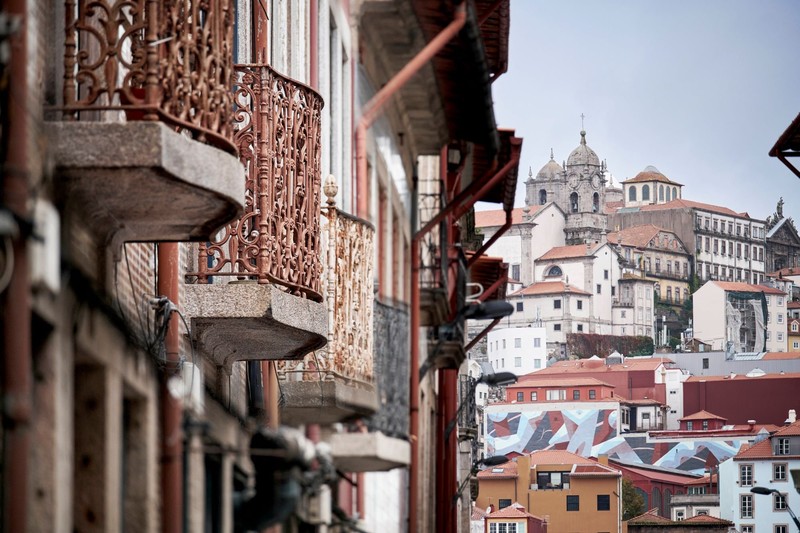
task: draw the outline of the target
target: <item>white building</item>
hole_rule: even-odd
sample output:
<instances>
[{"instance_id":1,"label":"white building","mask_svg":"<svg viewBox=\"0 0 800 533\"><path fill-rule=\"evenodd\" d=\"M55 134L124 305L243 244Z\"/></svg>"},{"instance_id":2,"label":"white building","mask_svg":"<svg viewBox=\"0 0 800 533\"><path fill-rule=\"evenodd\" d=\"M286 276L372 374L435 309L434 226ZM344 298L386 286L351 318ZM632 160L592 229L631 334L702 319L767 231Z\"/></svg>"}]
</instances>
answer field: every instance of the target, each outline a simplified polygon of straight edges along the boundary
<instances>
[{"instance_id":1,"label":"white building","mask_svg":"<svg viewBox=\"0 0 800 533\"><path fill-rule=\"evenodd\" d=\"M556 203L550 202L543 205L534 205L512 210L512 226L488 249L487 254L491 256L500 257L509 264L509 277L526 286L534 281L533 272L534 260L552 248L565 245L564 231L566 216ZM483 233L485 240L491 239L506 222L506 216L503 210L475 211L475 227Z\"/></svg>"},{"instance_id":2,"label":"white building","mask_svg":"<svg viewBox=\"0 0 800 533\"><path fill-rule=\"evenodd\" d=\"M696 291L693 298L694 337L711 345L713 350L725 350L732 349L735 353L748 352L787 352L787 329L786 325L787 299L786 293L779 289L767 286L733 282L709 281Z\"/></svg>"},{"instance_id":3,"label":"white building","mask_svg":"<svg viewBox=\"0 0 800 533\"><path fill-rule=\"evenodd\" d=\"M800 509L800 495L793 484L791 471L800 469L800 422L793 421L790 425L786 426L769 437L741 451L735 456L719 465L720 509L721 517L734 522L737 530L742 533L766 532L771 533L786 533L796 530L787 508ZM761 495L750 492L754 486L777 490L778 494ZM790 413L790 421L795 417L793 409Z\"/></svg>"},{"instance_id":4,"label":"white building","mask_svg":"<svg viewBox=\"0 0 800 533\"><path fill-rule=\"evenodd\" d=\"M546 367L547 355L547 333L545 327L511 327L513 328L494 329L488 333L487 352L489 361L496 372L511 372L519 376L531 373Z\"/></svg>"}]
</instances>

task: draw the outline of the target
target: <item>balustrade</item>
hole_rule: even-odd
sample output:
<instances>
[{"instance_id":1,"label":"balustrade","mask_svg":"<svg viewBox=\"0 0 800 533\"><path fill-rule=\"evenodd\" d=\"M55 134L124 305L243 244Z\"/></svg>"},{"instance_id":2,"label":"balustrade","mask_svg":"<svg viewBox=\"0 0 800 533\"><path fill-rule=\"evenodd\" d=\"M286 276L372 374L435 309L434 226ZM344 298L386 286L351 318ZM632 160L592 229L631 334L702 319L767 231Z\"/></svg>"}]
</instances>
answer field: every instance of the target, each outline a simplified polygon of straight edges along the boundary
<instances>
[{"instance_id":1,"label":"balustrade","mask_svg":"<svg viewBox=\"0 0 800 533\"><path fill-rule=\"evenodd\" d=\"M234 5L231 0L65 0L65 22L63 97L63 115L65 120L120 120L123 114L129 120L159 120L202 141L234 153L232 111Z\"/></svg>"}]
</instances>

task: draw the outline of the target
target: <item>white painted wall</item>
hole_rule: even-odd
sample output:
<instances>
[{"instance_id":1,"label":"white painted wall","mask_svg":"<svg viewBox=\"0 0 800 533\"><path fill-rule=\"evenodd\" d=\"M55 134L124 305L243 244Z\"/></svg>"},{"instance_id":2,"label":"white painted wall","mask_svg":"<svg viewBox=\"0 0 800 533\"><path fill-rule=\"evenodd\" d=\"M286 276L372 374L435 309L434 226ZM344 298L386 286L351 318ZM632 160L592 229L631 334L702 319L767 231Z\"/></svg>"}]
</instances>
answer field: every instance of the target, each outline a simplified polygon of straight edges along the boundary
<instances>
[{"instance_id":1,"label":"white painted wall","mask_svg":"<svg viewBox=\"0 0 800 533\"><path fill-rule=\"evenodd\" d=\"M511 372L520 376L539 370L546 367L547 352L546 348L547 342L547 333L545 327L515 327L511 328L494 329L489 332L487 339L487 353L489 361L496 372Z\"/></svg>"}]
</instances>

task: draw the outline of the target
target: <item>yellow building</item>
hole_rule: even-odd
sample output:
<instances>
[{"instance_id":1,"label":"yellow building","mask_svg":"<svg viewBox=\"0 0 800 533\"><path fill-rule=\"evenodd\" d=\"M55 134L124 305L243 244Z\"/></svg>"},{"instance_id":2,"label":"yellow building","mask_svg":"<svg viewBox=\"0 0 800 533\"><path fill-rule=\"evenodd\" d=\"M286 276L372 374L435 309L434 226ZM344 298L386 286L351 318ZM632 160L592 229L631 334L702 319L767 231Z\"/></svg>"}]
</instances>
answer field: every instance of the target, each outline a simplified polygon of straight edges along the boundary
<instances>
[{"instance_id":1,"label":"yellow building","mask_svg":"<svg viewBox=\"0 0 800 533\"><path fill-rule=\"evenodd\" d=\"M621 491L621 472L607 466L607 462L579 456L570 452L558 450L542 450L518 457L513 461L478 473L479 492L476 505L481 508L503 509L518 501L533 515L546 519L550 531L567 531L576 533L621 532L621 513L619 495Z\"/></svg>"},{"instance_id":2,"label":"yellow building","mask_svg":"<svg viewBox=\"0 0 800 533\"><path fill-rule=\"evenodd\" d=\"M787 322L787 341L788 339L787 348L789 352L800 352L800 318L789 318Z\"/></svg>"}]
</instances>

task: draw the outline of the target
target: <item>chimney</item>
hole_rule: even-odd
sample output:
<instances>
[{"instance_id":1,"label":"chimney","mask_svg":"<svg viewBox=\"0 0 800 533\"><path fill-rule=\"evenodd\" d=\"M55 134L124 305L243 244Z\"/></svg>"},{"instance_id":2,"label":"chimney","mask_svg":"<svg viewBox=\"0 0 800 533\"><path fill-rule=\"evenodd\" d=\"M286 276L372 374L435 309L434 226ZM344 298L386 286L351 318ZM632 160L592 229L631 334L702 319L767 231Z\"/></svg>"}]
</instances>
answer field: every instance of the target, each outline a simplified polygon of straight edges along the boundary
<instances>
[{"instance_id":1,"label":"chimney","mask_svg":"<svg viewBox=\"0 0 800 533\"><path fill-rule=\"evenodd\" d=\"M608 466L609 462L608 458L608 454L599 454L597 459L599 463Z\"/></svg>"},{"instance_id":2,"label":"chimney","mask_svg":"<svg viewBox=\"0 0 800 533\"><path fill-rule=\"evenodd\" d=\"M788 413L788 419L790 424L792 424L796 422L796 410L794 409L790 409Z\"/></svg>"},{"instance_id":3,"label":"chimney","mask_svg":"<svg viewBox=\"0 0 800 533\"><path fill-rule=\"evenodd\" d=\"M756 423L756 420L751 419L747 421L748 427L749 430L752 431L754 430L754 427Z\"/></svg>"}]
</instances>

